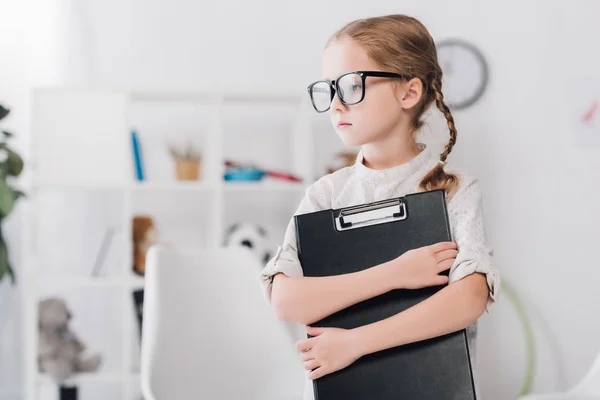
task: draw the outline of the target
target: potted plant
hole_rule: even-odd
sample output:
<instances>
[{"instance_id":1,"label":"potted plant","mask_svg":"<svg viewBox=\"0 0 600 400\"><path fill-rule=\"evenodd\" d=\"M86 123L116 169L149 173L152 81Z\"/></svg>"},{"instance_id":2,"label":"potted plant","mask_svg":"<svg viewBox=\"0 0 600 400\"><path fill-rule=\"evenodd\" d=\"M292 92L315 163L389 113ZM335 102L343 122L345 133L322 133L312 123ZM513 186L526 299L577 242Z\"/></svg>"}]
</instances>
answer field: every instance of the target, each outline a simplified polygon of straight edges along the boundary
<instances>
[{"instance_id":1,"label":"potted plant","mask_svg":"<svg viewBox=\"0 0 600 400\"><path fill-rule=\"evenodd\" d=\"M200 176L201 155L199 151L194 148L190 142L185 148L181 149L169 144L169 151L176 163L176 175L178 180L199 180Z\"/></svg>"},{"instance_id":2,"label":"potted plant","mask_svg":"<svg viewBox=\"0 0 600 400\"><path fill-rule=\"evenodd\" d=\"M16 282L14 271L10 263L7 245L2 232L2 223L7 216L12 212L18 199L25 194L21 191L16 189L8 183L8 176L16 177L19 176L23 169L24 164L21 156L9 147L8 142L13 135L6 131L2 131L0 138L0 282L8 274L13 284ZM0 105L0 122L9 114L10 110Z\"/></svg>"},{"instance_id":3,"label":"potted plant","mask_svg":"<svg viewBox=\"0 0 600 400\"><path fill-rule=\"evenodd\" d=\"M24 196L22 192L13 188L7 181L9 176L18 176L23 168L23 159L6 144L12 135L6 131L0 131L0 138L0 335L4 340L4 346L0 346L0 360L13 359L18 355L13 350L15 344L10 342L20 333L16 328L17 290L10 290L8 277L14 286L16 282L16 277L10 262L7 245L2 232L2 224L5 218L11 213L18 198ZM9 114L9 110L0 104L0 122Z\"/></svg>"}]
</instances>

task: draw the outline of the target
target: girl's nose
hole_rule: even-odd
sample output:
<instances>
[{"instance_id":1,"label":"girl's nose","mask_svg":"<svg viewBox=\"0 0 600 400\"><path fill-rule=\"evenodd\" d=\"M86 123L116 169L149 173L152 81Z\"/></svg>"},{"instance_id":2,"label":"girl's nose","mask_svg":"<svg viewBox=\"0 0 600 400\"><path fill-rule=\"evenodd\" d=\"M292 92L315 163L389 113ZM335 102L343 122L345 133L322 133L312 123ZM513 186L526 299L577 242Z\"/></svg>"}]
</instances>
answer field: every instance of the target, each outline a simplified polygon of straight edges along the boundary
<instances>
[{"instance_id":1,"label":"girl's nose","mask_svg":"<svg viewBox=\"0 0 600 400\"><path fill-rule=\"evenodd\" d=\"M336 90L333 99L330 106L330 110L334 111L338 110L337 111L345 110L347 106L341 102Z\"/></svg>"}]
</instances>

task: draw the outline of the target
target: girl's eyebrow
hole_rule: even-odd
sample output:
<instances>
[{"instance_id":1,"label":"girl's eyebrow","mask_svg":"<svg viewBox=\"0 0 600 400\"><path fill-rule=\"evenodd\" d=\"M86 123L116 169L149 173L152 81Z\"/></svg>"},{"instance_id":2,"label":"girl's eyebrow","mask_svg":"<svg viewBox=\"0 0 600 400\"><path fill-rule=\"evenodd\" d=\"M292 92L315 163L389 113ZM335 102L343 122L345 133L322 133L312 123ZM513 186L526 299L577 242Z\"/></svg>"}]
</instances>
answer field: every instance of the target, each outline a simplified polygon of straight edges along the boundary
<instances>
[{"instance_id":1,"label":"girl's eyebrow","mask_svg":"<svg viewBox=\"0 0 600 400\"><path fill-rule=\"evenodd\" d=\"M322 79L330 82L336 79L339 79L337 78L345 73L343 72L339 74L334 77L332 77L328 75L327 75L324 77Z\"/></svg>"}]
</instances>

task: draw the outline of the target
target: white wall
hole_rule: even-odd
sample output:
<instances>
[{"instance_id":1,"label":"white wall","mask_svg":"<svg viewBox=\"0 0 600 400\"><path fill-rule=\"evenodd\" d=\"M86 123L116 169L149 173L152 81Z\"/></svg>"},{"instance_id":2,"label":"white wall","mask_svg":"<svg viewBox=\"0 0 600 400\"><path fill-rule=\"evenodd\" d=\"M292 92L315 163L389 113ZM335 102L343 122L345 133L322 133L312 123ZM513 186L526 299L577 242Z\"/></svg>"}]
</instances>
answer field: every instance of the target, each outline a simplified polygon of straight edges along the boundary
<instances>
[{"instance_id":1,"label":"white wall","mask_svg":"<svg viewBox=\"0 0 600 400\"><path fill-rule=\"evenodd\" d=\"M317 2L237 1L212 2L140 0L108 0L101 2L87 0L80 14L85 23L76 26L87 39L71 46L67 54L87 54L88 59L75 59L95 86L179 90L230 88L304 91L305 84L320 76L320 56L325 39L339 26L352 18L395 12L409 13L423 20L437 40L456 35L472 41L484 51L492 67L489 90L477 106L455 115L460 136L451 160L479 176L483 185L487 227L503 277L518 289L535 315L536 333L540 347L535 390L563 389L577 381L600 348L599 301L594 293L600 281L594 240L600 224L600 216L594 203L599 191L594 185L600 179L600 140L593 138L585 147L580 143L571 109L580 103L589 88L600 86L598 77L580 83L599 69L600 59L594 41L600 32L594 17L600 14L600 3L589 1L508 2L483 3L472 0L421 2L414 0L401 3L383 0L350 4L344 1ZM524 370L523 340L514 312L504 296L493 314L483 317L479 353L482 385L486 399L515 398ZM446 139L439 117L432 121L437 141Z\"/></svg>"},{"instance_id":2,"label":"white wall","mask_svg":"<svg viewBox=\"0 0 600 400\"><path fill-rule=\"evenodd\" d=\"M79 7L82 3L69 0L22 0L18 1L0 0L0 58L0 103L11 109L11 113L2 124L2 128L16 134L11 143L25 159L25 169L17 185L26 188L28 177L29 150L30 140L31 88L41 85L86 85L89 81L89 67L85 64L91 59L87 51L90 47L83 43L86 38ZM12 263L17 275L18 286L12 288L5 279L0 286L1 311L0 320L0 399L14 399L24 395L22 388L24 383L23 342L24 333L22 328L21 301L22 286L26 284L22 271L22 236L25 217L21 201L3 225L4 235L7 240Z\"/></svg>"}]
</instances>

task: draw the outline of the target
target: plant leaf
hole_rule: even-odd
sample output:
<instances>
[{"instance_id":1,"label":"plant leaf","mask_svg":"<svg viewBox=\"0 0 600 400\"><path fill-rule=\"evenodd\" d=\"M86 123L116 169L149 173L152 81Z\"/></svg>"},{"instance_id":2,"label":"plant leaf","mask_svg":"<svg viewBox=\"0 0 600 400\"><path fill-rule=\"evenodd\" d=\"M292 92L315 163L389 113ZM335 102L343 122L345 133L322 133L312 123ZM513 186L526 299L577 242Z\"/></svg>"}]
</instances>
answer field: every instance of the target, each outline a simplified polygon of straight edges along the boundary
<instances>
[{"instance_id":1,"label":"plant leaf","mask_svg":"<svg viewBox=\"0 0 600 400\"><path fill-rule=\"evenodd\" d=\"M1 105L0 106L0 120L1 120L7 116L10 112L10 110L6 108Z\"/></svg>"},{"instance_id":2,"label":"plant leaf","mask_svg":"<svg viewBox=\"0 0 600 400\"><path fill-rule=\"evenodd\" d=\"M8 174L12 176L18 176L22 172L24 165L23 161L19 154L10 149L6 147L5 148L8 153L8 157L6 162L8 166Z\"/></svg>"},{"instance_id":3,"label":"plant leaf","mask_svg":"<svg viewBox=\"0 0 600 400\"><path fill-rule=\"evenodd\" d=\"M10 188L5 180L0 180L0 220L10 214L14 207L15 199L12 189Z\"/></svg>"},{"instance_id":4,"label":"plant leaf","mask_svg":"<svg viewBox=\"0 0 600 400\"><path fill-rule=\"evenodd\" d=\"M0 238L0 281L2 280L5 274L12 276L12 273L9 262L7 249L4 241L3 238Z\"/></svg>"}]
</instances>

